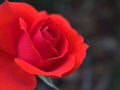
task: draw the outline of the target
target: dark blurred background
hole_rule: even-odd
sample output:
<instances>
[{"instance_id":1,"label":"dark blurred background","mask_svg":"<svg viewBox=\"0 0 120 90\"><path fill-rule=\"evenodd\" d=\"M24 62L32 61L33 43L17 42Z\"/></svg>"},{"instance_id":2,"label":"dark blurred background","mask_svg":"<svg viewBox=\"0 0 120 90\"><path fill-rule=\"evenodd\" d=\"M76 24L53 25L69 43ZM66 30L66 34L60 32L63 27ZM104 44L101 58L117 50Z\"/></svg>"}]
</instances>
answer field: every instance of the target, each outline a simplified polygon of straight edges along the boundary
<instances>
[{"instance_id":1,"label":"dark blurred background","mask_svg":"<svg viewBox=\"0 0 120 90\"><path fill-rule=\"evenodd\" d=\"M53 79L54 83L63 90L120 90L120 0L9 0L12 1L21 1L26 2L32 5L38 10L45 10L49 13L58 13L63 15L71 24L80 34L84 36L85 40L85 42L89 44L91 46L88 50L86 58L83 63L81 67L74 73L68 77L60 79ZM38 85L35 90L54 90L48 86L40 80L38 78Z\"/></svg>"}]
</instances>

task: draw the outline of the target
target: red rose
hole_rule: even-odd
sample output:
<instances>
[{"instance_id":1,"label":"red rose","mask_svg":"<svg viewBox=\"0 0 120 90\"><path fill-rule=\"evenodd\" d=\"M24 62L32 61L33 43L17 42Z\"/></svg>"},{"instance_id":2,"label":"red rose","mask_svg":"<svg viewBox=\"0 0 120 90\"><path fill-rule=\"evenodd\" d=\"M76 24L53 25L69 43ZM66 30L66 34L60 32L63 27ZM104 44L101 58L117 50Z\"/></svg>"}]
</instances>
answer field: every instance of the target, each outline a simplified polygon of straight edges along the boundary
<instances>
[{"instance_id":1,"label":"red rose","mask_svg":"<svg viewBox=\"0 0 120 90\"><path fill-rule=\"evenodd\" d=\"M45 11L41 12L37 12L33 7L25 3L9 2L7 1L0 5L0 68L0 81L1 79L0 86L0 90L32 90L35 88L36 84L35 76L33 75L38 75L54 77L63 77L68 75L74 72L81 64L86 54L86 50L89 46L84 43L82 36L78 34L62 16L57 14L53 14L49 15Z\"/></svg>"}]
</instances>

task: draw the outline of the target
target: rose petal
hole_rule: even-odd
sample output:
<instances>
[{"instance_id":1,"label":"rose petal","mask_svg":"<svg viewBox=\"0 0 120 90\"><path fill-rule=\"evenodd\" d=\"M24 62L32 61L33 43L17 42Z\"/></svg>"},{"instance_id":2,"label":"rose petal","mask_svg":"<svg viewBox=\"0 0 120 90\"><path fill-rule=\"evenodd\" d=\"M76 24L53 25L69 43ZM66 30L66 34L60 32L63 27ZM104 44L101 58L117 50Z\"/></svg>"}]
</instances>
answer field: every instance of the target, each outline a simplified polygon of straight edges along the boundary
<instances>
[{"instance_id":1,"label":"rose petal","mask_svg":"<svg viewBox=\"0 0 120 90\"><path fill-rule=\"evenodd\" d=\"M48 18L47 12L45 11L40 11L42 12L38 12L38 17L34 20L32 25L31 26L30 33L31 37L34 33L35 32L37 31L35 30L39 30L37 29L41 26L40 25L42 22L47 20Z\"/></svg>"},{"instance_id":2,"label":"rose petal","mask_svg":"<svg viewBox=\"0 0 120 90\"><path fill-rule=\"evenodd\" d=\"M48 16L46 16L42 19L44 20L40 19L42 21L40 22L38 21L36 25L34 27L34 31L37 30L32 36L32 39L33 43L38 51L39 51L40 54L43 58L45 60L47 59L48 60L63 56L64 55L65 55L68 50L69 46L68 41L63 32L62 34L61 31L59 34L59 28L58 29L57 25L50 21L52 20L48 19ZM49 27L49 24L46 24L48 21L50 24L50 27L52 27L47 29L55 29L54 30L54 32L54 33L56 32L56 35L59 36L55 38L55 40L51 41L47 39L47 38L42 35L45 34L45 32L42 32L45 30L41 31L40 31L42 28L41 29L42 25L43 25L45 24L46 25L46 28ZM46 17L47 19L44 18ZM55 31L56 30L58 30L58 31ZM55 41L55 43L53 42Z\"/></svg>"},{"instance_id":3,"label":"rose petal","mask_svg":"<svg viewBox=\"0 0 120 90\"><path fill-rule=\"evenodd\" d=\"M76 42L78 42L74 40L78 40L82 42L80 43L83 43L83 37L76 32L76 30L73 30L69 23L65 18L58 14L53 14L51 15L50 16L51 20L53 20L53 22L57 24L60 29L61 27L60 31L61 29L61 32L66 33L68 39L72 41ZM73 44L74 44L74 43L73 42Z\"/></svg>"},{"instance_id":4,"label":"rose petal","mask_svg":"<svg viewBox=\"0 0 120 90\"><path fill-rule=\"evenodd\" d=\"M77 48L72 50L74 50L73 53L74 57L75 55L75 63L73 68L69 71L63 74L63 77L65 77L72 73L76 71L76 68L77 70L82 63L86 55L86 51L88 47L88 45L84 43L83 42L80 46L78 43L78 46L76 45Z\"/></svg>"},{"instance_id":5,"label":"rose petal","mask_svg":"<svg viewBox=\"0 0 120 90\"><path fill-rule=\"evenodd\" d=\"M42 19L47 15L45 11L38 12L35 8L28 4L24 2L25 3L19 2L10 2L11 7L15 10L19 17L20 17L26 22L27 26L27 30L31 32L29 33L35 32L33 31L32 31L34 26L39 19Z\"/></svg>"},{"instance_id":6,"label":"rose petal","mask_svg":"<svg viewBox=\"0 0 120 90\"><path fill-rule=\"evenodd\" d=\"M70 51L69 43L67 38L66 38L64 34L63 33L58 41L57 46L56 44L56 48L59 53L59 55L60 57L65 55L68 51Z\"/></svg>"},{"instance_id":7,"label":"rose petal","mask_svg":"<svg viewBox=\"0 0 120 90\"><path fill-rule=\"evenodd\" d=\"M39 29L38 29L35 33L32 38L33 43L35 47L38 51L43 59L44 60L49 59L47 58L55 57L57 54L56 50L51 46L51 44L48 40L44 39Z\"/></svg>"},{"instance_id":8,"label":"rose petal","mask_svg":"<svg viewBox=\"0 0 120 90\"><path fill-rule=\"evenodd\" d=\"M66 60L69 60L67 59L69 57L68 55L70 50L68 50L69 45L68 45L68 41L66 41L63 43L64 44L64 47L62 49L60 53L59 56L56 57L53 57L43 61L43 62L41 62L41 64L39 65L39 68L45 71L51 71L59 67L61 67L61 61L62 63L66 62ZM56 65L58 66L56 67ZM66 57L68 57L66 58ZM70 48L69 48L70 49Z\"/></svg>"},{"instance_id":9,"label":"rose petal","mask_svg":"<svg viewBox=\"0 0 120 90\"><path fill-rule=\"evenodd\" d=\"M35 49L33 45L31 39L30 41L30 37L27 31L27 25L25 21L24 22L23 18L18 19L20 20L20 26L23 31L23 32L19 41L17 49L18 55L20 57L26 61L33 64L33 65L38 66L41 60L41 56L39 54Z\"/></svg>"},{"instance_id":10,"label":"rose petal","mask_svg":"<svg viewBox=\"0 0 120 90\"><path fill-rule=\"evenodd\" d=\"M43 26L45 27L41 28L41 32L44 38L48 40L49 40L53 47L55 47L59 39L60 39L61 33L57 27L56 26L56 25L51 22L50 21L49 19L47 24L46 22L45 26L44 24ZM42 27L42 26L41 25L41 27Z\"/></svg>"},{"instance_id":11,"label":"rose petal","mask_svg":"<svg viewBox=\"0 0 120 90\"><path fill-rule=\"evenodd\" d=\"M11 7L15 10L19 17L23 18L23 19L26 23L28 27L28 30L30 30L30 28L35 19L38 17L38 13L35 9L35 8L28 4L24 2L25 3L19 2L10 2Z\"/></svg>"},{"instance_id":12,"label":"rose petal","mask_svg":"<svg viewBox=\"0 0 120 90\"><path fill-rule=\"evenodd\" d=\"M13 61L14 57L5 53L4 52L0 50L0 68L1 66L0 71L0 81L1 79L0 86L0 90L34 90L34 89L36 85L36 80L35 76L24 71Z\"/></svg>"},{"instance_id":13,"label":"rose petal","mask_svg":"<svg viewBox=\"0 0 120 90\"><path fill-rule=\"evenodd\" d=\"M55 57L48 60L46 60L42 62L41 63L39 67L39 69L44 70L42 71L47 71L48 72L53 71L60 67L65 63L68 63L66 62L70 60L67 58L72 57L74 56L69 55L68 57L68 52L66 55ZM69 66L68 65L68 67L69 67Z\"/></svg>"},{"instance_id":14,"label":"rose petal","mask_svg":"<svg viewBox=\"0 0 120 90\"><path fill-rule=\"evenodd\" d=\"M61 15L57 14L52 14L48 16L54 21L54 24L55 22L58 26L59 25L63 28L65 28L63 29L67 31L69 30L65 29L67 26L67 28L71 28L71 26L69 22Z\"/></svg>"},{"instance_id":15,"label":"rose petal","mask_svg":"<svg viewBox=\"0 0 120 90\"><path fill-rule=\"evenodd\" d=\"M0 19L1 17L0 22L0 48L9 53L15 55L16 53L16 46L18 39L21 34L19 24L19 20L17 16L14 11L9 4L9 2L5 1L7 2L5 2L1 5L0 6Z\"/></svg>"},{"instance_id":16,"label":"rose petal","mask_svg":"<svg viewBox=\"0 0 120 90\"><path fill-rule=\"evenodd\" d=\"M75 65L74 68L69 72L65 74L68 75L76 70L82 63L86 55L87 48L90 47L88 45L84 43L84 40L82 36L81 36L76 32L74 31L76 30L70 30L72 31L67 34L70 42L71 42L71 48L72 46L71 50L71 54L75 56Z\"/></svg>"},{"instance_id":17,"label":"rose petal","mask_svg":"<svg viewBox=\"0 0 120 90\"><path fill-rule=\"evenodd\" d=\"M55 70L48 72L50 71L46 72L45 71L38 69L40 68L37 68L30 64L26 62L25 61L18 58L15 59L17 60L15 60L18 65L19 65L26 71L33 74L45 76L55 77L59 78L57 77L62 77L63 74L71 70L73 67L75 63L74 61L74 57L71 55L69 56L68 56L64 62L61 62L61 66L60 66L56 68L53 69ZM57 64L53 64L56 66L57 66ZM55 66L51 67L52 68ZM60 63L60 60L59 61Z\"/></svg>"},{"instance_id":18,"label":"rose petal","mask_svg":"<svg viewBox=\"0 0 120 90\"><path fill-rule=\"evenodd\" d=\"M72 49L71 47L71 54L74 55L75 59L75 64L73 69L67 73L66 73L62 76L66 76L69 75L69 74L74 72L74 70L75 72L78 67L79 69L79 67L82 63L86 55L86 51L89 46L88 45L84 43L84 40L82 36L78 34L75 30L72 29L67 32L67 36L71 45Z\"/></svg>"},{"instance_id":19,"label":"rose petal","mask_svg":"<svg viewBox=\"0 0 120 90\"><path fill-rule=\"evenodd\" d=\"M34 47L32 41L31 41L29 36L27 32L23 30L23 33L19 41L17 49L18 54L18 58L19 57L27 62L28 62L36 66L40 66L39 65L42 60L41 56L39 54Z\"/></svg>"},{"instance_id":20,"label":"rose petal","mask_svg":"<svg viewBox=\"0 0 120 90\"><path fill-rule=\"evenodd\" d=\"M54 14L50 16L54 23L55 23L59 26L57 27L60 27L62 32L66 33L67 36L66 37L68 38L71 48L70 54L71 52L72 56L73 54L75 58L75 64L73 69L72 69L68 72L63 75L64 76L66 76L73 72L81 65L86 54L86 50L88 47L88 45L84 43L84 40L82 36L77 33L74 29L73 30L71 26L70 28L70 25L65 18L64 18L60 15Z\"/></svg>"}]
</instances>

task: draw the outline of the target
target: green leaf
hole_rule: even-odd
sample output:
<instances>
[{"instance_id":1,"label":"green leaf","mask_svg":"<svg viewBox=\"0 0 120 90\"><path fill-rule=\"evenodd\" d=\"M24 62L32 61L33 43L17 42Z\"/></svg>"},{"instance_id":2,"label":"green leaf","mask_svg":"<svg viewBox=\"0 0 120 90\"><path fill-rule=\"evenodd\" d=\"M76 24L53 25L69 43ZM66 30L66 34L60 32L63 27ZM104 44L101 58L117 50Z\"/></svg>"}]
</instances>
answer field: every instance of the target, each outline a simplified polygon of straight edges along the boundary
<instances>
[{"instance_id":1,"label":"green leaf","mask_svg":"<svg viewBox=\"0 0 120 90\"><path fill-rule=\"evenodd\" d=\"M60 89L54 85L54 84L51 78L43 76L37 76L48 85L56 90L62 90Z\"/></svg>"}]
</instances>

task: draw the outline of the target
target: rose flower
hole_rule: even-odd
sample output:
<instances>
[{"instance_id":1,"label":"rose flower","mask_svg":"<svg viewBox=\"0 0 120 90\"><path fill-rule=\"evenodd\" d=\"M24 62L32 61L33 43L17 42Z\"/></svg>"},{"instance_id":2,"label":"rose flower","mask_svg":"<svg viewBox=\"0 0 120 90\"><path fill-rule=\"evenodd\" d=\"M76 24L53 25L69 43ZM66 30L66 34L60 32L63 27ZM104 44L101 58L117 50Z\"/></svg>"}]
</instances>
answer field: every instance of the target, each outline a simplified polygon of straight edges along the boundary
<instances>
[{"instance_id":1,"label":"rose flower","mask_svg":"<svg viewBox=\"0 0 120 90\"><path fill-rule=\"evenodd\" d=\"M86 50L88 47L88 45L84 43L83 37L76 32L65 18L58 14L48 14L44 11L40 12L34 9L32 6L25 3L19 2L10 2L6 0L3 4L0 5L0 81L1 79L0 86L0 90L33 90L36 86L36 80L35 75L52 77L57 78L59 78L67 76L74 72L81 65L86 54Z\"/></svg>"}]
</instances>

